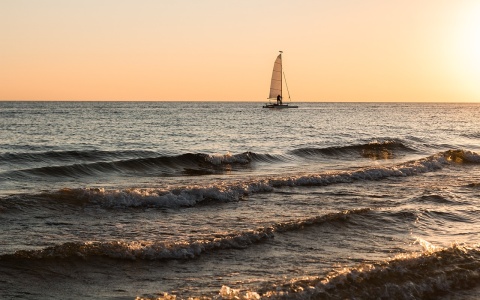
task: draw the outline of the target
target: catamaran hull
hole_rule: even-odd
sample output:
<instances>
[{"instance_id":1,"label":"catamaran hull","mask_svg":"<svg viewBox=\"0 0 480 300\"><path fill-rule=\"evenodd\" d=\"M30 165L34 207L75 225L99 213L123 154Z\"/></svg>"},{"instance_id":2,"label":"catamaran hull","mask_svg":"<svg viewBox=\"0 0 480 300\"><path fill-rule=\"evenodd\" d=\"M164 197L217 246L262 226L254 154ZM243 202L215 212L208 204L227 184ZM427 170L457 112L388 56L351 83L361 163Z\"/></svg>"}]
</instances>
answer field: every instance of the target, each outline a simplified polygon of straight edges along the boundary
<instances>
[{"instance_id":1,"label":"catamaran hull","mask_svg":"<svg viewBox=\"0 0 480 300\"><path fill-rule=\"evenodd\" d=\"M288 108L298 108L298 106L296 106L285 104L280 105L276 104L267 104L262 107L264 108L281 109Z\"/></svg>"}]
</instances>

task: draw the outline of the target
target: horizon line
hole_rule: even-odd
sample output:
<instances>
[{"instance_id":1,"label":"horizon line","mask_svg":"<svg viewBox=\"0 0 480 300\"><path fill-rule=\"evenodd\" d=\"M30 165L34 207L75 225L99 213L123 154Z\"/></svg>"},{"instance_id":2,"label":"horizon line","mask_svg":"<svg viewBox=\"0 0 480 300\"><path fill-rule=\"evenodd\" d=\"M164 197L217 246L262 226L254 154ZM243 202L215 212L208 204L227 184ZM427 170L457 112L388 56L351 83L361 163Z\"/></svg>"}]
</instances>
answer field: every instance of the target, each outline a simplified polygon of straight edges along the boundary
<instances>
[{"instance_id":1,"label":"horizon line","mask_svg":"<svg viewBox=\"0 0 480 300\"><path fill-rule=\"evenodd\" d=\"M0 99L0 102L206 102L229 103L264 103L269 101L249 100L56 100L35 99L19 100L4 100ZM480 100L476 101L419 101L415 100L409 101L410 100L404 101L378 101L374 100L368 101L342 100L329 100L311 101L305 100L307 101L294 101L294 103L441 103L448 104L446 103L457 104L480 104Z\"/></svg>"}]
</instances>

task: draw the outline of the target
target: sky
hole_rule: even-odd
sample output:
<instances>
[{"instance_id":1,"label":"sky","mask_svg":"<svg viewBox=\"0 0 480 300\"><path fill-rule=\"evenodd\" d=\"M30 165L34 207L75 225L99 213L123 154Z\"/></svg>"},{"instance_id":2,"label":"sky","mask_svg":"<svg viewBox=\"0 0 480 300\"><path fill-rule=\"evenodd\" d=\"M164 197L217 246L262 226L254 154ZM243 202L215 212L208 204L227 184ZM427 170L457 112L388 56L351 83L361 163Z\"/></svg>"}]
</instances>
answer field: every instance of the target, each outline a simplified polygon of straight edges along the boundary
<instances>
[{"instance_id":1,"label":"sky","mask_svg":"<svg viewBox=\"0 0 480 300\"><path fill-rule=\"evenodd\" d=\"M67 100L230 101L267 101L273 64L278 52L283 51L283 65L292 101L343 102L480 102L480 0L185 0L80 0L0 0L0 100Z\"/></svg>"}]
</instances>

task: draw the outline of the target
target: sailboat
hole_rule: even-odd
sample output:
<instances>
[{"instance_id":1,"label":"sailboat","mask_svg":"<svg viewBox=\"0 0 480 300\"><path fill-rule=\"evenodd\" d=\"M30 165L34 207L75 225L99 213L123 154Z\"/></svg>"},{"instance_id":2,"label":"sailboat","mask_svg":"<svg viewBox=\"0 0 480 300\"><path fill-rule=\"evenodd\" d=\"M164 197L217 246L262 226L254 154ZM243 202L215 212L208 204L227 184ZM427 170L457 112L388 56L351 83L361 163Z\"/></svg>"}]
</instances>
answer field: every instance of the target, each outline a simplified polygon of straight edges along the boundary
<instances>
[{"instance_id":1,"label":"sailboat","mask_svg":"<svg viewBox=\"0 0 480 300\"><path fill-rule=\"evenodd\" d=\"M282 76L285 80L285 84L287 88L289 99L291 101L290 95L288 90L288 86L286 82L286 78L282 68L282 55L283 51L278 51L281 53L277 57L274 64L271 81L269 97L267 98L270 100L276 100L276 103L269 103L264 105L263 108L276 108L280 109L287 108L297 108L299 107L287 104L283 104L283 100L282 89L283 83Z\"/></svg>"}]
</instances>

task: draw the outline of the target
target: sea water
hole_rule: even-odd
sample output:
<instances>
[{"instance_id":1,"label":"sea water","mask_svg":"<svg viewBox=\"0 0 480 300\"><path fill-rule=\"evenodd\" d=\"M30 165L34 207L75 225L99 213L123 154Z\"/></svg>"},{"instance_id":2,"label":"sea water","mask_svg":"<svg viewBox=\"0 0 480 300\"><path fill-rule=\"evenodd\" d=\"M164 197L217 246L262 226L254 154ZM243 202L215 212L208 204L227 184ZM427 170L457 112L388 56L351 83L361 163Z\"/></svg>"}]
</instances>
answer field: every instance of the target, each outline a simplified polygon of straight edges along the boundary
<instances>
[{"instance_id":1,"label":"sea water","mask_svg":"<svg viewBox=\"0 0 480 300\"><path fill-rule=\"evenodd\" d=\"M159 298L276 299L474 299L480 292L480 104L372 103L298 103L299 109L262 110L262 103L198 102L0 102L0 299L155 299Z\"/></svg>"}]
</instances>

